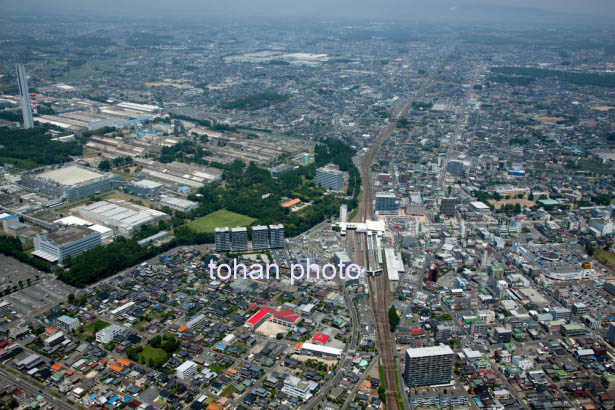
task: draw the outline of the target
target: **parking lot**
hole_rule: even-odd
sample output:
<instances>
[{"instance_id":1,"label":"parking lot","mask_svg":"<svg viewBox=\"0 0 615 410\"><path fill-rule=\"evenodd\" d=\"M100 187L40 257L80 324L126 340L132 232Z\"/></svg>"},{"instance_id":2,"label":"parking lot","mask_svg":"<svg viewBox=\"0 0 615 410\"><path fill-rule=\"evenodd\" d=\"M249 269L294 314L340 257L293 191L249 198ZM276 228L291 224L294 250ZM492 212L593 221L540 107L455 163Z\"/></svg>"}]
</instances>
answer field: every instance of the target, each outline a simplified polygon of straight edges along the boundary
<instances>
[{"instance_id":1,"label":"parking lot","mask_svg":"<svg viewBox=\"0 0 615 410\"><path fill-rule=\"evenodd\" d=\"M19 280L26 286L28 279L33 282L40 276L45 274L28 265L24 264L16 259L0 254L0 290L4 290L8 287L19 286Z\"/></svg>"},{"instance_id":2,"label":"parking lot","mask_svg":"<svg viewBox=\"0 0 615 410\"><path fill-rule=\"evenodd\" d=\"M40 282L4 297L11 305L15 312L24 315L28 315L34 313L38 313L43 309L48 308L66 300L69 293L75 292L75 289L55 279L49 279L45 278Z\"/></svg>"}]
</instances>

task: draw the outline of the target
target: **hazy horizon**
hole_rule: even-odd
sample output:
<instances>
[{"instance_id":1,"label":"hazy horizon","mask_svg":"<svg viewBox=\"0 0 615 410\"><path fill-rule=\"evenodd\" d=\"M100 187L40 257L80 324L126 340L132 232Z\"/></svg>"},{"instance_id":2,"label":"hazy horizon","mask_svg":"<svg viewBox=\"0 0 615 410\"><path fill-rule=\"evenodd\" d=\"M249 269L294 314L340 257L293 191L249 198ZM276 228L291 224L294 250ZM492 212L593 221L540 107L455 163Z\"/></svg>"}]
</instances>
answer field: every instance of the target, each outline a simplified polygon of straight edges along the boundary
<instances>
[{"instance_id":1,"label":"hazy horizon","mask_svg":"<svg viewBox=\"0 0 615 410\"><path fill-rule=\"evenodd\" d=\"M108 0L101 2L78 0L62 0L51 2L44 0L0 0L0 9L5 15L118 17L128 18L185 17L204 18L208 17L253 18L279 17L331 19L388 19L400 21L441 21L504 22L602 24L610 23L615 16L615 2L608 0L541 0L537 1L519 0L512 2L505 0L432 0L428 2L416 0L382 0L377 3L365 0L342 0L333 2L322 0L313 0L308 2L276 0L206 0L177 0L173 2L158 0L136 0L130 1Z\"/></svg>"}]
</instances>

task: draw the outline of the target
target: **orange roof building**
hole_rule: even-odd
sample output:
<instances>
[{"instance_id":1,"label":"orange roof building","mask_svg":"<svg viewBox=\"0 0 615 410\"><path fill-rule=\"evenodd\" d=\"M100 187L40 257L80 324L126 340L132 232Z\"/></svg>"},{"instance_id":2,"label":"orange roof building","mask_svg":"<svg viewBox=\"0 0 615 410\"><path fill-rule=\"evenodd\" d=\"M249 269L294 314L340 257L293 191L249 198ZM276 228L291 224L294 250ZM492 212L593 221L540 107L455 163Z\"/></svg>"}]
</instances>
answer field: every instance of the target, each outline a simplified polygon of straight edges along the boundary
<instances>
[{"instance_id":1,"label":"orange roof building","mask_svg":"<svg viewBox=\"0 0 615 410\"><path fill-rule=\"evenodd\" d=\"M207 410L222 410L223 407L219 404L215 402L213 402L208 405Z\"/></svg>"},{"instance_id":2,"label":"orange roof building","mask_svg":"<svg viewBox=\"0 0 615 410\"><path fill-rule=\"evenodd\" d=\"M188 328L188 326L184 325L182 325L178 330L179 332L183 332L187 330Z\"/></svg>"},{"instance_id":3,"label":"orange roof building","mask_svg":"<svg viewBox=\"0 0 615 410\"><path fill-rule=\"evenodd\" d=\"M57 363L56 363L51 366L52 371L53 370L56 371L56 372L61 370L64 367L61 364Z\"/></svg>"},{"instance_id":4,"label":"orange roof building","mask_svg":"<svg viewBox=\"0 0 615 410\"><path fill-rule=\"evenodd\" d=\"M284 208L288 208L296 205L300 203L301 201L301 200L297 198L288 201L281 205Z\"/></svg>"},{"instance_id":5,"label":"orange roof building","mask_svg":"<svg viewBox=\"0 0 615 410\"><path fill-rule=\"evenodd\" d=\"M132 363L131 361L125 358L120 358L119 360L118 358L118 363L122 366L127 367L131 365Z\"/></svg>"},{"instance_id":6,"label":"orange roof building","mask_svg":"<svg viewBox=\"0 0 615 410\"><path fill-rule=\"evenodd\" d=\"M121 373L124 369L122 366L115 364L113 364L108 367L113 371L117 373Z\"/></svg>"}]
</instances>

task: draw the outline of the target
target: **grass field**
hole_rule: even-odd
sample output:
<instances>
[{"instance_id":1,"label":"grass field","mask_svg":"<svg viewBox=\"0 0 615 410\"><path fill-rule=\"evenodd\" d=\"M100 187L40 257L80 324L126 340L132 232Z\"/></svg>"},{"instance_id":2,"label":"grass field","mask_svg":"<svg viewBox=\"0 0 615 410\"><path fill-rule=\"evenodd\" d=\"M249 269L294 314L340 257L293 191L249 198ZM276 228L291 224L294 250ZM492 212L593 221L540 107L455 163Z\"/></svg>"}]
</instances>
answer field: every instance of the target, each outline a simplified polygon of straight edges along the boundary
<instances>
[{"instance_id":1,"label":"grass field","mask_svg":"<svg viewBox=\"0 0 615 410\"><path fill-rule=\"evenodd\" d=\"M95 334L99 331L111 325L111 323L101 320L96 320L88 325L83 327L80 333L80 337L83 339L95 337Z\"/></svg>"},{"instance_id":2,"label":"grass field","mask_svg":"<svg viewBox=\"0 0 615 410\"><path fill-rule=\"evenodd\" d=\"M167 358L167 353L161 348L155 348L148 344L144 347L143 351L138 354L139 360L142 363L149 365L151 362L154 366L159 366L166 362Z\"/></svg>"},{"instance_id":3,"label":"grass field","mask_svg":"<svg viewBox=\"0 0 615 410\"><path fill-rule=\"evenodd\" d=\"M603 249L597 249L595 252L595 257L604 264L610 267L611 268L615 268L615 252L609 252Z\"/></svg>"},{"instance_id":4,"label":"grass field","mask_svg":"<svg viewBox=\"0 0 615 410\"><path fill-rule=\"evenodd\" d=\"M250 217L225 210L219 210L188 223L189 228L196 232L213 232L216 227L223 227L227 226L230 227L247 226L256 220Z\"/></svg>"}]
</instances>

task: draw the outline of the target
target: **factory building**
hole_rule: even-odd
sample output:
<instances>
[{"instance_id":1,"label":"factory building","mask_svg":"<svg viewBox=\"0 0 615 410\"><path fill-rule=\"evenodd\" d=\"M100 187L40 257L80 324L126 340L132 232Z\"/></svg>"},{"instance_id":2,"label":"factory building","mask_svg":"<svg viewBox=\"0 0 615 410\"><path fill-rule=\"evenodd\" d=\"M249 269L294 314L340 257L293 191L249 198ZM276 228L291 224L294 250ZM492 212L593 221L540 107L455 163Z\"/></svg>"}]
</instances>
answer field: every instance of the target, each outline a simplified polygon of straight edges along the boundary
<instances>
[{"instance_id":1,"label":"factory building","mask_svg":"<svg viewBox=\"0 0 615 410\"><path fill-rule=\"evenodd\" d=\"M232 248L233 251L248 251L248 233L247 228L243 227L237 227L231 229Z\"/></svg>"},{"instance_id":2,"label":"factory building","mask_svg":"<svg viewBox=\"0 0 615 410\"><path fill-rule=\"evenodd\" d=\"M219 227L215 229L215 238L216 252L227 252L231 250L231 235L229 227Z\"/></svg>"},{"instance_id":3,"label":"factory building","mask_svg":"<svg viewBox=\"0 0 615 410\"><path fill-rule=\"evenodd\" d=\"M120 234L127 236L131 235L134 231L142 225L157 222L167 216L165 213L130 203L121 200L117 200L113 202L105 201L101 201L78 208L81 216L92 221L103 224L112 228Z\"/></svg>"},{"instance_id":4,"label":"factory building","mask_svg":"<svg viewBox=\"0 0 615 410\"><path fill-rule=\"evenodd\" d=\"M332 164L329 164L316 170L316 178L318 186L331 191L339 191L343 188L344 184L344 172L340 171L336 165Z\"/></svg>"},{"instance_id":5,"label":"factory building","mask_svg":"<svg viewBox=\"0 0 615 410\"><path fill-rule=\"evenodd\" d=\"M252 229L252 244L253 249L269 249L269 231L267 226L253 226Z\"/></svg>"},{"instance_id":6,"label":"factory building","mask_svg":"<svg viewBox=\"0 0 615 410\"><path fill-rule=\"evenodd\" d=\"M271 249L283 249L285 245L284 238L284 225L280 224L275 225L269 225L269 241Z\"/></svg>"},{"instance_id":7,"label":"factory building","mask_svg":"<svg viewBox=\"0 0 615 410\"><path fill-rule=\"evenodd\" d=\"M451 380L454 354L453 350L447 345L442 345L436 346L406 349L405 380L408 387L428 386L437 385L449 384Z\"/></svg>"},{"instance_id":8,"label":"factory building","mask_svg":"<svg viewBox=\"0 0 615 410\"><path fill-rule=\"evenodd\" d=\"M380 192L376 194L375 204L376 208L375 210L381 214L398 214L398 203L395 194L391 193Z\"/></svg>"},{"instance_id":9,"label":"factory building","mask_svg":"<svg viewBox=\"0 0 615 410\"><path fill-rule=\"evenodd\" d=\"M188 212L197 208L199 203L191 201L176 197L165 197L160 200L160 206L167 207L173 210L181 212Z\"/></svg>"},{"instance_id":10,"label":"factory building","mask_svg":"<svg viewBox=\"0 0 615 410\"><path fill-rule=\"evenodd\" d=\"M37 235L34 239L34 244L35 250L32 254L50 262L57 262L61 263L65 258L78 256L84 252L97 246L102 244L101 234L86 227L80 226L71 226L63 228L51 233Z\"/></svg>"},{"instance_id":11,"label":"factory building","mask_svg":"<svg viewBox=\"0 0 615 410\"><path fill-rule=\"evenodd\" d=\"M164 185L154 181L145 179L138 181L129 183L126 187L126 192L133 194L146 197L158 196L162 192Z\"/></svg>"},{"instance_id":12,"label":"factory building","mask_svg":"<svg viewBox=\"0 0 615 410\"><path fill-rule=\"evenodd\" d=\"M45 194L71 201L98 194L107 191L124 184L124 180L120 177L111 173L103 173L96 170L74 165L47 170L39 173L35 172L22 174L21 184L29 188L34 189Z\"/></svg>"}]
</instances>

